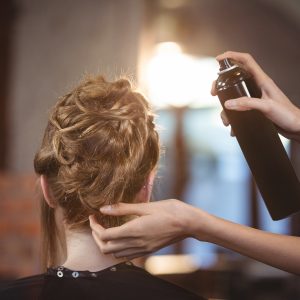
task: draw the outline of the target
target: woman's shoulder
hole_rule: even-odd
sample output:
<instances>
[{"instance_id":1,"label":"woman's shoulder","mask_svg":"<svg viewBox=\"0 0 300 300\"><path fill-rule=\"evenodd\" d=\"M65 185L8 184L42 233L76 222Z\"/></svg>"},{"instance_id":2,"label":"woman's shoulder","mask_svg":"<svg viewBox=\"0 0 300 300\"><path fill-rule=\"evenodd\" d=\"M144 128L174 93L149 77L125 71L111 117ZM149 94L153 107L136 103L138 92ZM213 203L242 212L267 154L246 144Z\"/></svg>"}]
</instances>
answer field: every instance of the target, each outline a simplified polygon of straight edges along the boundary
<instances>
[{"instance_id":1,"label":"woman's shoulder","mask_svg":"<svg viewBox=\"0 0 300 300\"><path fill-rule=\"evenodd\" d=\"M43 292L49 299L73 299L73 300L86 298L91 299L101 295L102 299L114 299L133 300L137 299L150 300L156 299L173 300L179 299L192 300L199 300L204 299L199 296L187 290L169 282L152 275L142 268L136 266L132 263L127 261L96 272L71 270L64 267L54 268L48 269L46 280L45 288Z\"/></svg>"},{"instance_id":2,"label":"woman's shoulder","mask_svg":"<svg viewBox=\"0 0 300 300\"><path fill-rule=\"evenodd\" d=\"M18 299L34 299L38 297L41 291L44 281L44 274L38 274L40 275L35 275L14 280L7 283L3 286L1 287L0 294L0 299L2 300L11 299L9 300Z\"/></svg>"},{"instance_id":3,"label":"woman's shoulder","mask_svg":"<svg viewBox=\"0 0 300 300\"><path fill-rule=\"evenodd\" d=\"M114 299L133 300L137 299L150 300L156 299L173 300L179 299L192 300L204 300L201 297L183 288L152 275L143 269L134 265L130 261L112 266L104 270L96 272L70 270L63 267L53 268L49 268L47 273L16 280L8 284L0 293L0 300L11 300L20 299L24 300L49 299L71 299L75 300L80 299L91 299L101 295L102 299Z\"/></svg>"},{"instance_id":4,"label":"woman's shoulder","mask_svg":"<svg viewBox=\"0 0 300 300\"><path fill-rule=\"evenodd\" d=\"M204 298L196 294L177 285L165 280L153 275L141 268L135 267L138 272L139 270L141 276L136 282L141 281L139 282L145 283L148 289L153 295L151 296L160 296L164 299L177 299L200 300L204 300ZM143 284L141 284L141 293L143 289ZM148 299L146 294L143 299Z\"/></svg>"}]
</instances>

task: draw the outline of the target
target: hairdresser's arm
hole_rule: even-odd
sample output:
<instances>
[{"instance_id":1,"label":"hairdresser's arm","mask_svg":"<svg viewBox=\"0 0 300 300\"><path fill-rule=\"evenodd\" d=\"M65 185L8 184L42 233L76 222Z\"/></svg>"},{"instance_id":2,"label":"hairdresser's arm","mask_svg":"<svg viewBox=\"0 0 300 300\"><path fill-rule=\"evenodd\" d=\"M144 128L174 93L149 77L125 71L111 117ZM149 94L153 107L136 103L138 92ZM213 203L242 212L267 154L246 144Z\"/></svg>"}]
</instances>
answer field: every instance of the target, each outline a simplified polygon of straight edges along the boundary
<instances>
[{"instance_id":1,"label":"hairdresser's arm","mask_svg":"<svg viewBox=\"0 0 300 300\"><path fill-rule=\"evenodd\" d=\"M225 101L225 107L230 110L243 111L251 109L255 109L261 111L267 117L277 126L280 133L288 138L297 140L300 143L300 109L296 107L278 87L270 77L269 77L249 54L228 51L221 55L217 56L217 60L221 60L225 58L229 58L233 59L242 65L253 75L257 85L261 88L262 94L261 99L244 97L232 100ZM224 111L221 114L224 125L228 126L229 122ZM215 83L213 83L212 91L212 95L216 95Z\"/></svg>"},{"instance_id":2,"label":"hairdresser's arm","mask_svg":"<svg viewBox=\"0 0 300 300\"><path fill-rule=\"evenodd\" d=\"M90 218L93 235L102 252L107 254L112 253L117 257L122 257L133 258L147 254L186 237L193 237L199 240L214 243L275 267L293 273L300 274L300 238L269 233L227 221L209 214L199 209L177 200L165 200L146 204L120 204L116 206L101 209L102 212L109 215L135 215L139 217L119 227L104 229L92 218Z\"/></svg>"}]
</instances>

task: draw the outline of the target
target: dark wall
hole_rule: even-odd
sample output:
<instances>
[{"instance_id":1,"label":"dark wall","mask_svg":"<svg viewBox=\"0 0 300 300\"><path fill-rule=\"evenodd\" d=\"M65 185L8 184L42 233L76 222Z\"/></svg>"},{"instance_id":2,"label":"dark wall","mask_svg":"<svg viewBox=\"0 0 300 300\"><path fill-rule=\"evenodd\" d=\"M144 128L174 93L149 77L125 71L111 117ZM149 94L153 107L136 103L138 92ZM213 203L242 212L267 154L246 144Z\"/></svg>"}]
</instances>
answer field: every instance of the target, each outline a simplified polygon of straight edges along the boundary
<instances>
[{"instance_id":1,"label":"dark wall","mask_svg":"<svg viewBox=\"0 0 300 300\"><path fill-rule=\"evenodd\" d=\"M13 1L1 1L0 4L0 171L4 171L7 166L6 162L8 149L6 142L8 133L8 120L7 115L8 109L9 87L8 89L9 84L11 61L12 35L13 25L15 13L14 8Z\"/></svg>"}]
</instances>

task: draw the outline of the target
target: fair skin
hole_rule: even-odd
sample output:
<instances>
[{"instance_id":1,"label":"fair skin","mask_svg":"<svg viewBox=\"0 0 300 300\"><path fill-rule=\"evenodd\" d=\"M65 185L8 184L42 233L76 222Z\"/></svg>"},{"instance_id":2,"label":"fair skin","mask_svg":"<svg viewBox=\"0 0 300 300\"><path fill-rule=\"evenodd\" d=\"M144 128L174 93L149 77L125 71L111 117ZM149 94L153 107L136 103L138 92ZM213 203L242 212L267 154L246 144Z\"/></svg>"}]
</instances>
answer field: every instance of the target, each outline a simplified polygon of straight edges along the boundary
<instances>
[{"instance_id":1,"label":"fair skin","mask_svg":"<svg viewBox=\"0 0 300 300\"><path fill-rule=\"evenodd\" d=\"M133 214L139 217L119 227L106 229L95 223L90 224L99 247L104 254L113 254L117 257L133 258L147 254L186 237L192 237L199 240L214 243L280 269L300 275L300 238L270 233L248 227L225 220L207 213L200 209L193 207L178 200L171 199L145 204L123 204L101 208L101 212L110 215L122 215ZM248 53L227 52L217 57L217 61L226 58L232 58L244 66L253 76L262 91L262 98L258 99L245 97L227 101L225 105L227 109L241 111L253 109L257 109L267 116L278 128L279 132L290 138L300 141L300 111L284 94ZM228 127L229 123L226 114L222 111L221 116L224 124ZM212 94L217 94L213 83Z\"/></svg>"},{"instance_id":2,"label":"fair skin","mask_svg":"<svg viewBox=\"0 0 300 300\"><path fill-rule=\"evenodd\" d=\"M57 203L51 192L51 190L48 184L46 176L41 175L40 182L43 194L47 204L55 210L55 217L58 228L63 229L60 233L66 240L66 256L61 265L69 269L80 271L87 270L92 272L101 270L125 261L126 259L122 258L118 258L110 254L105 254L100 251L96 241L97 241L97 236L93 236L94 232L89 229L75 230L70 228L70 227L64 220L62 208ZM149 202L152 187L153 175L150 176L145 186L136 196L135 202ZM89 217L91 224L96 223L95 218L92 216Z\"/></svg>"}]
</instances>

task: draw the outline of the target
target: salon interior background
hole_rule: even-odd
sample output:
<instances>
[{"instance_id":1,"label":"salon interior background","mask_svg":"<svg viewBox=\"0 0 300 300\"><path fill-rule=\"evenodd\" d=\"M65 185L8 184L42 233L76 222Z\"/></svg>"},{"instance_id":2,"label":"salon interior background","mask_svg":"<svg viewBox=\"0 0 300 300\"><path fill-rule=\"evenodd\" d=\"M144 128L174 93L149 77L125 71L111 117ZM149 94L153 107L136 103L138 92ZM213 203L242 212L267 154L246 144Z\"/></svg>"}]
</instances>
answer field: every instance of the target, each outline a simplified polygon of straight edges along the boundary
<instances>
[{"instance_id":1,"label":"salon interior background","mask_svg":"<svg viewBox=\"0 0 300 300\"><path fill-rule=\"evenodd\" d=\"M254 188L247 166L235 141L229 135L228 129L224 128L219 117L220 106L209 94L210 82L217 72L217 65L211 58L229 49L244 52L250 52L277 83L296 104L300 105L299 69L300 61L300 3L296 0L242 0L84 0L47 1L29 0L7 0L0 3L0 167L0 276L4 278L21 276L38 272L38 218L32 160L46 122L47 113L56 98L78 81L83 73L103 73L112 78L121 73L132 76L143 91L157 104L158 123L162 126L161 136L166 152L162 159L163 165L155 191L155 198L178 198L234 221L277 232L300 234L300 219L298 215L281 222L272 222ZM193 254L194 263L201 269L227 269L245 259L214 246L188 240L162 251L158 254L175 253ZM300 175L300 153L298 144L285 142L295 168ZM277 274L275 270L268 269L267 274ZM261 271L265 267L258 264Z\"/></svg>"}]
</instances>

